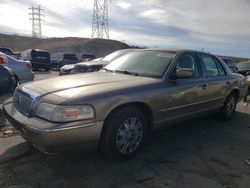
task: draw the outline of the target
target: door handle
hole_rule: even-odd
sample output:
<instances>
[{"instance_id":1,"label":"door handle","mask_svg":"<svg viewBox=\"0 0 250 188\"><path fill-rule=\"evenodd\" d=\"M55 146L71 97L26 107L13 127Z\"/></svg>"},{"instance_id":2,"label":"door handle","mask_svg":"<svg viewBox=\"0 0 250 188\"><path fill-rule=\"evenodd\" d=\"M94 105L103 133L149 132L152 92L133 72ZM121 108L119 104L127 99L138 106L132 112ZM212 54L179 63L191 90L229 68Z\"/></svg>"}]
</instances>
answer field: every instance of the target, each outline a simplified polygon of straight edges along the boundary
<instances>
[{"instance_id":1,"label":"door handle","mask_svg":"<svg viewBox=\"0 0 250 188\"><path fill-rule=\"evenodd\" d=\"M203 89L207 89L208 85L209 84L202 84L201 87Z\"/></svg>"}]
</instances>

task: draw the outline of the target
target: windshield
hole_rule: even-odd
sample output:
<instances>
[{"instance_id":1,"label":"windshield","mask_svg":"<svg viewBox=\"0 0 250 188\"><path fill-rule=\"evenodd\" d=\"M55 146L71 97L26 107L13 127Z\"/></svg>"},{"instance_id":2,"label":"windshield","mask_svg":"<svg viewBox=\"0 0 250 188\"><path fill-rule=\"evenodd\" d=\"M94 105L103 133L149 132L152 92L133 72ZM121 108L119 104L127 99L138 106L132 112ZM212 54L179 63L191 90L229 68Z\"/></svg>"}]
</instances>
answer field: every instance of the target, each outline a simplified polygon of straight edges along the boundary
<instances>
[{"instance_id":1,"label":"windshield","mask_svg":"<svg viewBox=\"0 0 250 188\"><path fill-rule=\"evenodd\" d=\"M107 61L107 62L111 61L120 56L128 52L127 50L119 50L117 51L116 51L106 56L101 60L103 61Z\"/></svg>"},{"instance_id":2,"label":"windshield","mask_svg":"<svg viewBox=\"0 0 250 188\"><path fill-rule=\"evenodd\" d=\"M163 51L135 51L128 53L114 60L109 64L105 67L105 70L110 71L124 73L126 74L129 73L140 76L144 76L158 78L162 77L166 69L171 61L175 56L175 53L171 52Z\"/></svg>"},{"instance_id":3,"label":"windshield","mask_svg":"<svg viewBox=\"0 0 250 188\"><path fill-rule=\"evenodd\" d=\"M242 70L246 69L249 70L250 70L250 62L246 63L241 63L237 64L237 67Z\"/></svg>"}]
</instances>

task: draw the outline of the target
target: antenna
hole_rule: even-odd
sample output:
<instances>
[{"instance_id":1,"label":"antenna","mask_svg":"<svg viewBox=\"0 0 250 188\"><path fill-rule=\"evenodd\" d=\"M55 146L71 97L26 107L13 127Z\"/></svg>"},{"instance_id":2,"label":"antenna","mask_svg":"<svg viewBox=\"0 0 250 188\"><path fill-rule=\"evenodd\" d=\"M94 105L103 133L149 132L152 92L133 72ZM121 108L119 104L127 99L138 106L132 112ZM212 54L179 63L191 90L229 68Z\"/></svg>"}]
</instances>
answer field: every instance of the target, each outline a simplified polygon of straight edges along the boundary
<instances>
[{"instance_id":1,"label":"antenna","mask_svg":"<svg viewBox=\"0 0 250 188\"><path fill-rule=\"evenodd\" d=\"M95 38L93 37L100 38L105 38L109 39L109 25L108 8L108 0L94 0L93 18L92 21L92 29L91 38Z\"/></svg>"},{"instance_id":2,"label":"antenna","mask_svg":"<svg viewBox=\"0 0 250 188\"><path fill-rule=\"evenodd\" d=\"M45 16L41 14L41 10L42 12L43 10L40 5L38 7L34 7L33 4L31 8L29 8L29 10L32 11L28 14L31 15L30 21L31 19L32 23L32 36L35 37L41 38L42 36L42 27L41 23L43 20L42 21L41 16Z\"/></svg>"}]
</instances>

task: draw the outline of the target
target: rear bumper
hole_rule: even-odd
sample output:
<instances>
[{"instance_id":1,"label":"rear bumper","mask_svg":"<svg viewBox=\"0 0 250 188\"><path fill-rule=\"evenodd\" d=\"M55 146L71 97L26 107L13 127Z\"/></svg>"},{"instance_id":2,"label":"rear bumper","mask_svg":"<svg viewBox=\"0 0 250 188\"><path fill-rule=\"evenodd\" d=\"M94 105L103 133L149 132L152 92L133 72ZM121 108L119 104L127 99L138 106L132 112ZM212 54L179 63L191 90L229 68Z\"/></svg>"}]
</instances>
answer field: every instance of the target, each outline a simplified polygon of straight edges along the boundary
<instances>
[{"instance_id":1,"label":"rear bumper","mask_svg":"<svg viewBox=\"0 0 250 188\"><path fill-rule=\"evenodd\" d=\"M50 122L35 117L29 118L17 111L12 104L12 101L3 105L3 111L5 116L9 121L13 127L15 127L23 138L27 141L41 150L47 151L56 150L62 150L59 148L67 148L71 147L72 148L78 146L85 146L89 147L91 145L93 149L97 147L99 138L100 138L103 123L102 121L98 122L85 124L77 123L68 127L64 125L61 127Z\"/></svg>"},{"instance_id":2,"label":"rear bumper","mask_svg":"<svg viewBox=\"0 0 250 188\"><path fill-rule=\"evenodd\" d=\"M27 82L34 81L34 76L35 78L34 72L30 71L32 72L28 72L20 76L19 75L19 80L20 84L26 83Z\"/></svg>"}]
</instances>

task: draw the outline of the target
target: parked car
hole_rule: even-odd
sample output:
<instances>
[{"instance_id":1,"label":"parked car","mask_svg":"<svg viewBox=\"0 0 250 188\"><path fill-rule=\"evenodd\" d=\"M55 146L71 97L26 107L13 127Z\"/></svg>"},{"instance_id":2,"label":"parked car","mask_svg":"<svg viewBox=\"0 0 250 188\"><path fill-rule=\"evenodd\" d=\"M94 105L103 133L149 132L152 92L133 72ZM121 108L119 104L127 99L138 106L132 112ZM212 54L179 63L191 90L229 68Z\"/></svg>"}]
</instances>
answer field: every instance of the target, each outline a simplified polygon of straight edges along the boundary
<instances>
[{"instance_id":1,"label":"parked car","mask_svg":"<svg viewBox=\"0 0 250 188\"><path fill-rule=\"evenodd\" d=\"M60 53L56 53L51 55L51 63L50 67L52 68L56 68L56 70L60 70L61 67L65 65L74 64L77 62L77 58L75 54L70 54Z\"/></svg>"},{"instance_id":2,"label":"parked car","mask_svg":"<svg viewBox=\"0 0 250 188\"><path fill-rule=\"evenodd\" d=\"M106 56L102 58L97 58L92 60L87 63L86 62L78 63L74 65L69 65L63 66L60 70L60 71L59 75L63 75L70 74L90 72L98 71L103 67L113 60L119 57L128 52L134 50L132 49L124 49L122 50L118 50L114 52L113 52Z\"/></svg>"},{"instance_id":3,"label":"parked car","mask_svg":"<svg viewBox=\"0 0 250 188\"><path fill-rule=\"evenodd\" d=\"M10 48L0 47L0 52L1 52L10 56L14 58L17 58L17 54L11 49Z\"/></svg>"},{"instance_id":4,"label":"parked car","mask_svg":"<svg viewBox=\"0 0 250 188\"><path fill-rule=\"evenodd\" d=\"M237 73L238 69L236 65L235 59L234 61L232 58L222 58L222 59L229 68L233 73Z\"/></svg>"},{"instance_id":5,"label":"parked car","mask_svg":"<svg viewBox=\"0 0 250 188\"><path fill-rule=\"evenodd\" d=\"M78 58L77 62L83 62L90 61L96 58L96 56L92 54L84 53L79 53L81 54L77 54L77 60Z\"/></svg>"},{"instance_id":6,"label":"parked car","mask_svg":"<svg viewBox=\"0 0 250 188\"><path fill-rule=\"evenodd\" d=\"M29 49L24 51L23 51L21 55L21 59L26 61L30 61L32 65L32 67L36 70L40 69L41 68L47 70L45 71L49 71L50 67L50 56L49 52L43 50L35 49Z\"/></svg>"},{"instance_id":7,"label":"parked car","mask_svg":"<svg viewBox=\"0 0 250 188\"><path fill-rule=\"evenodd\" d=\"M28 61L26 61L18 60L8 55L1 53L0 54L0 59L4 59L2 61L2 63L0 61L0 65L1 64L3 64L11 69L14 75L14 76L16 83L18 83L22 84L27 82L35 80L34 79L34 73L32 70L32 66L30 62Z\"/></svg>"},{"instance_id":8,"label":"parked car","mask_svg":"<svg viewBox=\"0 0 250 188\"><path fill-rule=\"evenodd\" d=\"M232 73L222 60L211 54L189 50L170 50L149 49L145 50L134 50L125 54L109 63L102 71L92 73L69 75L67 79L55 78L35 82L21 86L15 90L14 97L3 105L4 114L11 123L27 141L42 151L51 152L57 152L68 147L81 145L98 147L104 155L112 159L125 160L134 156L143 145L149 132L170 124L170 123L205 114L216 113L221 119L228 120L233 117L237 102L242 99L246 91L245 77L239 74Z\"/></svg>"},{"instance_id":9,"label":"parked car","mask_svg":"<svg viewBox=\"0 0 250 188\"><path fill-rule=\"evenodd\" d=\"M10 91L14 91L15 87L16 87L16 83L15 80L14 75L10 69L9 68L4 66L0 64L0 95L1 95Z\"/></svg>"},{"instance_id":10,"label":"parked car","mask_svg":"<svg viewBox=\"0 0 250 188\"><path fill-rule=\"evenodd\" d=\"M242 76L246 76L250 75L250 61L243 61L245 62L241 62L237 64L238 72L238 73L244 75Z\"/></svg>"}]
</instances>

